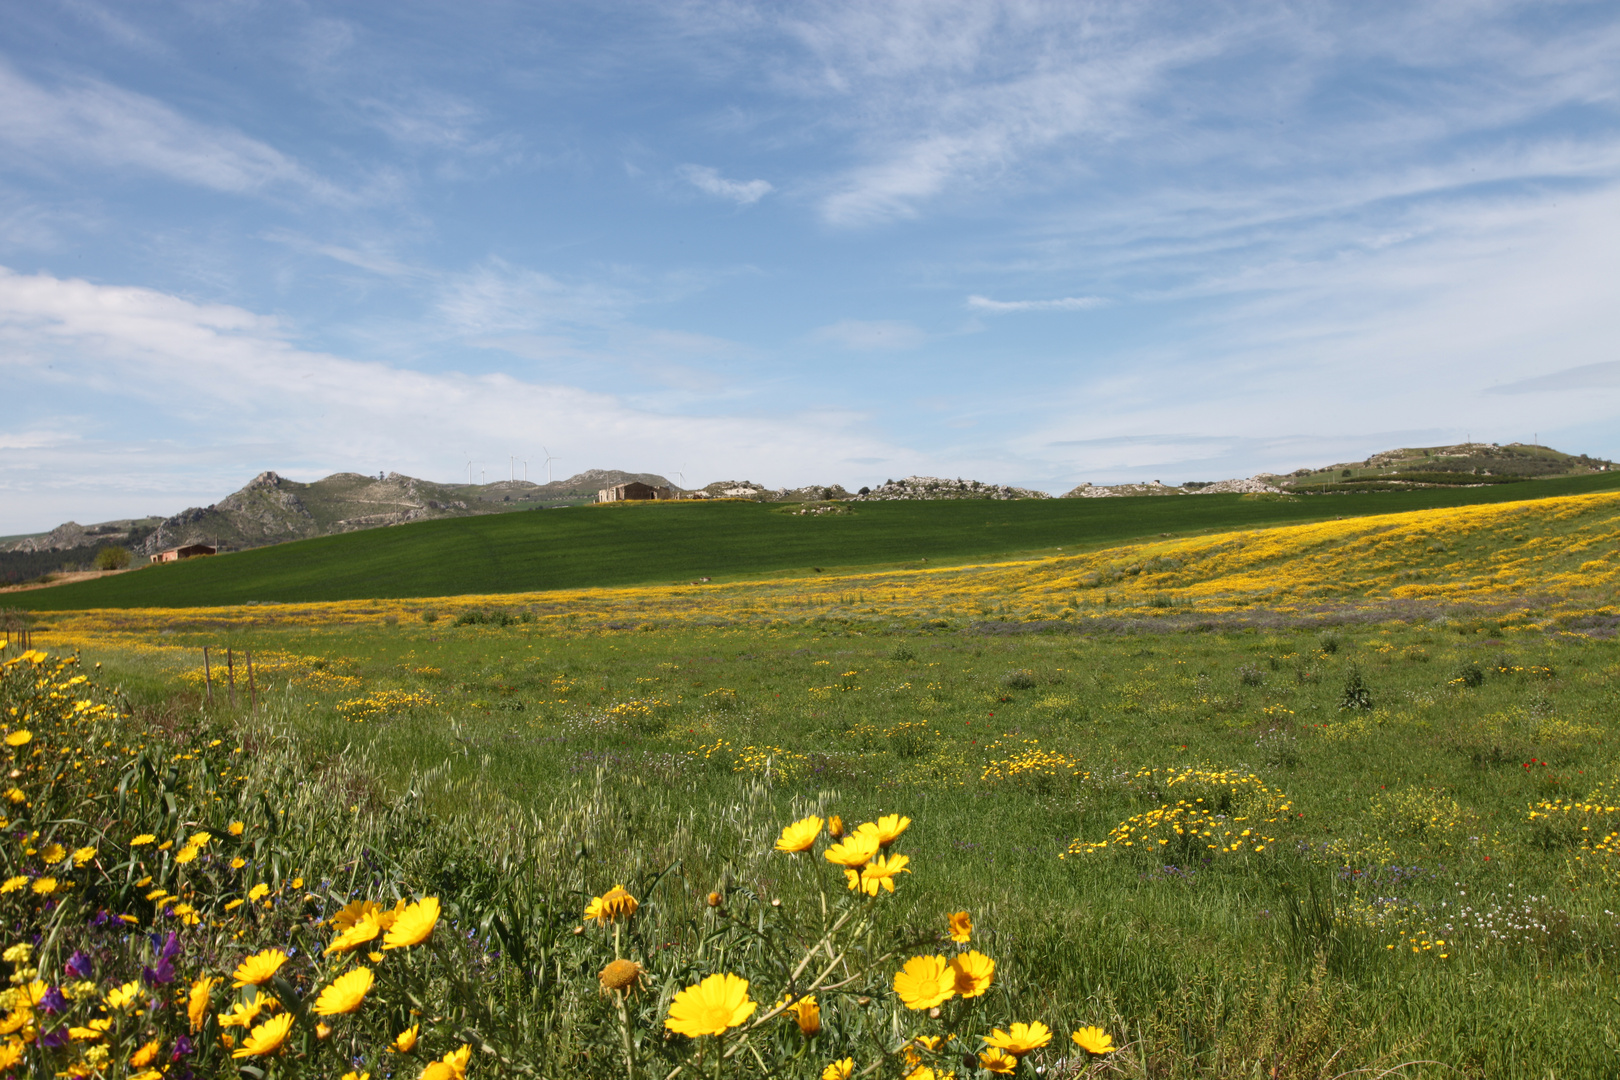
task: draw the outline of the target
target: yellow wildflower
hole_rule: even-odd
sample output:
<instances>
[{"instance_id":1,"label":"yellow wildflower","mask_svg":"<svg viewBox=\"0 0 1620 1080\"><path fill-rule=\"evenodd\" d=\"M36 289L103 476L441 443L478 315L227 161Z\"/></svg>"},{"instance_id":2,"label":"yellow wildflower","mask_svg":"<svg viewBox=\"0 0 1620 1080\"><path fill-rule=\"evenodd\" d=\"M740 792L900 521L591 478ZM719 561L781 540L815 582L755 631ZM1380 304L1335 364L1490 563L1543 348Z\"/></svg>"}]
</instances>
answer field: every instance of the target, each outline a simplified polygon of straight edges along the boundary
<instances>
[{"instance_id":1,"label":"yellow wildflower","mask_svg":"<svg viewBox=\"0 0 1620 1080\"><path fill-rule=\"evenodd\" d=\"M425 897L420 901L410 905L400 912L385 937L383 950L410 947L424 943L432 934L440 913L440 903L436 897Z\"/></svg>"},{"instance_id":2,"label":"yellow wildflower","mask_svg":"<svg viewBox=\"0 0 1620 1080\"><path fill-rule=\"evenodd\" d=\"M232 1057L238 1059L253 1056L268 1056L278 1051L284 1043L291 1028L294 1018L292 1013L288 1012L272 1018L252 1029L251 1033L243 1042L242 1046L232 1051Z\"/></svg>"},{"instance_id":3,"label":"yellow wildflower","mask_svg":"<svg viewBox=\"0 0 1620 1080\"><path fill-rule=\"evenodd\" d=\"M909 958L894 978L894 990L908 1009L919 1010L933 1008L955 995L955 974L942 956L921 956Z\"/></svg>"},{"instance_id":4,"label":"yellow wildflower","mask_svg":"<svg viewBox=\"0 0 1620 1080\"><path fill-rule=\"evenodd\" d=\"M249 985L259 986L269 981L288 959L288 954L278 949L270 948L250 956L241 961L233 973L233 986L239 987Z\"/></svg>"},{"instance_id":5,"label":"yellow wildflower","mask_svg":"<svg viewBox=\"0 0 1620 1080\"><path fill-rule=\"evenodd\" d=\"M671 1002L665 1028L692 1037L703 1035L717 1035L744 1022L758 1007L748 996L749 981L735 975L716 973L676 994Z\"/></svg>"},{"instance_id":6,"label":"yellow wildflower","mask_svg":"<svg viewBox=\"0 0 1620 1080\"><path fill-rule=\"evenodd\" d=\"M1051 1038L1050 1029L1042 1022L1036 1021L1028 1024L1020 1023L1011 1023L1006 1031L998 1028L985 1038L986 1044L993 1047L999 1047L1016 1057L1021 1057L1035 1049L1047 1045Z\"/></svg>"},{"instance_id":7,"label":"yellow wildflower","mask_svg":"<svg viewBox=\"0 0 1620 1080\"><path fill-rule=\"evenodd\" d=\"M823 826L823 819L817 816L809 816L784 827L778 840L775 845L775 849L782 852L793 853L803 852L811 848L819 836Z\"/></svg>"},{"instance_id":8,"label":"yellow wildflower","mask_svg":"<svg viewBox=\"0 0 1620 1080\"><path fill-rule=\"evenodd\" d=\"M374 984L374 978L370 968L359 966L335 980L320 993L313 1010L320 1016L330 1016L351 1013L357 1010Z\"/></svg>"}]
</instances>

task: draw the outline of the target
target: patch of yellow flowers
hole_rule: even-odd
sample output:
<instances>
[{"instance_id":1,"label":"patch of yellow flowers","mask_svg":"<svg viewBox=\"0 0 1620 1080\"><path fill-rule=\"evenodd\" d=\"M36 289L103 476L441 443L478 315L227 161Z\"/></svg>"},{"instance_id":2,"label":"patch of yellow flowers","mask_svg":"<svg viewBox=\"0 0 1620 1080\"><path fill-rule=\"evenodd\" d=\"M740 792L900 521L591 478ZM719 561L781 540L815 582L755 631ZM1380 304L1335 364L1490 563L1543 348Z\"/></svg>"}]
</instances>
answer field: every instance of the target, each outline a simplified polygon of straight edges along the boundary
<instances>
[{"instance_id":1,"label":"patch of yellow flowers","mask_svg":"<svg viewBox=\"0 0 1620 1080\"><path fill-rule=\"evenodd\" d=\"M855 964L856 941L866 948L883 937L872 933L882 906L874 904L880 893L893 893L899 874L910 872L910 857L891 850L912 824L910 817L890 813L846 831L841 818L810 815L782 827L774 851L789 857L806 856L841 869L850 899L833 918L825 891L821 894L822 930L801 952L785 987L767 1008L752 997L752 980L729 970L712 973L672 995L662 1021L666 1031L692 1039L693 1066L719 1074L726 1063L745 1051L767 1072L776 1071L765 1056L785 1044L758 1035L778 1017L790 1018L803 1041L786 1049L796 1057L826 1045L834 1057L821 1071L822 1080L850 1080L858 1074L871 1075L886 1059L899 1059L907 1080L944 1080L955 1075L946 1062L965 1062L998 1075L1012 1075L1027 1056L1050 1044L1053 1032L1041 1021L1009 1023L969 1039L955 1031L975 1026L974 1009L983 1006L997 975L997 961L970 946L974 928L968 911L948 912L944 934L955 948L949 955L927 953L906 957L888 981L899 1027L907 1026L906 1016L945 1021L938 1033L918 1032L894 1044L871 1034L873 1044L860 1052L876 1059L858 1070L855 1055L844 1026L829 1041L823 1010L871 1006L868 980L905 949L875 947L868 962ZM637 1073L637 1051L625 1002L647 971L641 963L618 956L619 927L637 913L639 902L621 885L591 900L583 912L587 920L614 927L615 959L602 969L598 980L619 1006L627 1071ZM1084 1027L1072 1033L1071 1042L1088 1056L1114 1052L1112 1036L1101 1027ZM723 913L725 897L718 890L707 897L710 910ZM885 1025L869 1024L871 1033Z\"/></svg>"}]
</instances>

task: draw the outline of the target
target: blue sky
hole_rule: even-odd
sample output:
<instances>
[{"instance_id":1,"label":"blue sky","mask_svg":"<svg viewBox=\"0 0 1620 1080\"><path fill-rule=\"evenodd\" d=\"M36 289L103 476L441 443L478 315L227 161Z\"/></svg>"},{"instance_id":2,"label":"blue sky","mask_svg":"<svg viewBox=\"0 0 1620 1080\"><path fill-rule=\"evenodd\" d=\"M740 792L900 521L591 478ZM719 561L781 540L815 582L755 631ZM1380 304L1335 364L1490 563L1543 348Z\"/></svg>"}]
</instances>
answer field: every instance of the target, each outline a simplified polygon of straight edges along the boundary
<instances>
[{"instance_id":1,"label":"blue sky","mask_svg":"<svg viewBox=\"0 0 1620 1080\"><path fill-rule=\"evenodd\" d=\"M1612 3L776 3L141 3L41 0L9 7L0 46L0 534L208 504L267 467L304 481L341 470L499 478L522 458L537 479L548 447L558 476L598 466L778 484L870 484L912 473L970 477L1061 492L1081 481L1210 479L1354 459L1384 448L1464 440L1531 441L1620 458L1620 9Z\"/></svg>"}]
</instances>

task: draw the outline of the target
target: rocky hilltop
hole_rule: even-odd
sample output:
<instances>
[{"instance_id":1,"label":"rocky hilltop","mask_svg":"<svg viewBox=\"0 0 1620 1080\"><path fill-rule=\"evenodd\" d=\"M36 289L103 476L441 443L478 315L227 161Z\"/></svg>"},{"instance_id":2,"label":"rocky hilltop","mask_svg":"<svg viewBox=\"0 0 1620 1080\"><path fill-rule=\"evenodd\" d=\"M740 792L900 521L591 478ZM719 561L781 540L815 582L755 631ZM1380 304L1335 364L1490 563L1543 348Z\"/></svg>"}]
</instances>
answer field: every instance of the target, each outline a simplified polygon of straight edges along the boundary
<instances>
[{"instance_id":1,"label":"rocky hilltop","mask_svg":"<svg viewBox=\"0 0 1620 1080\"><path fill-rule=\"evenodd\" d=\"M201 543L237 550L310 537L444 517L457 517L570 504L593 499L600 488L633 480L665 486L669 481L656 474L594 469L548 484L509 480L477 485L436 483L398 474L376 475L338 473L310 483L296 482L271 471L262 472L239 490L210 506L192 507L170 517L111 521L85 527L70 521L45 534L21 538L0 548L0 576L19 579L66 565L88 564L99 550L116 545L128 548L138 560L171 547Z\"/></svg>"},{"instance_id":2,"label":"rocky hilltop","mask_svg":"<svg viewBox=\"0 0 1620 1080\"><path fill-rule=\"evenodd\" d=\"M1063 498L1086 498L1199 494L1260 494L1265 493L1280 494L1282 490L1260 477L1232 479L1215 482L1188 482L1176 487L1165 485L1157 480L1146 483L1131 483L1112 485L1097 485L1083 483L1066 493Z\"/></svg>"},{"instance_id":3,"label":"rocky hilltop","mask_svg":"<svg viewBox=\"0 0 1620 1080\"><path fill-rule=\"evenodd\" d=\"M1262 478L1290 491L1317 492L1484 485L1583 475L1620 468L1606 459L1563 453L1539 444L1468 443L1443 446L1396 449L1375 454L1362 461L1341 463L1316 469L1300 469L1283 476L1266 476Z\"/></svg>"},{"instance_id":4,"label":"rocky hilltop","mask_svg":"<svg viewBox=\"0 0 1620 1080\"><path fill-rule=\"evenodd\" d=\"M858 501L974 499L1003 500L1030 498L1043 499L1052 497L1047 492L1004 485L988 484L976 480L950 479L922 476L911 476L898 481L891 479L875 489L864 489L852 499Z\"/></svg>"}]
</instances>

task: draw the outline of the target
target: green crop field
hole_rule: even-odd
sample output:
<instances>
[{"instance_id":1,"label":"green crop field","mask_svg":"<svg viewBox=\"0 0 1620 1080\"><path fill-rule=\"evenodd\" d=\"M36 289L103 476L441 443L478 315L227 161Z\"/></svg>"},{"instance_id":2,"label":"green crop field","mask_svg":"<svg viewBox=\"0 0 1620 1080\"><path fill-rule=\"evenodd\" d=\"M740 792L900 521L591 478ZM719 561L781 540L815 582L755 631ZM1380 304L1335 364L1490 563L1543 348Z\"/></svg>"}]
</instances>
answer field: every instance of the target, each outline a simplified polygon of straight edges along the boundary
<instances>
[{"instance_id":1,"label":"green crop field","mask_svg":"<svg viewBox=\"0 0 1620 1080\"><path fill-rule=\"evenodd\" d=\"M1165 533L1179 534L1601 491L1620 487L1620 473L1473 488L1275 498L1228 495L1010 501L877 502L848 504L846 513L795 514L796 506L735 502L607 505L426 522L320 538L146 569L109 578L11 595L9 604L37 611L108 607L187 607L259 602L418 597L671 582L707 575L718 582L773 573L976 560L1017 554L1089 548Z\"/></svg>"}]
</instances>

